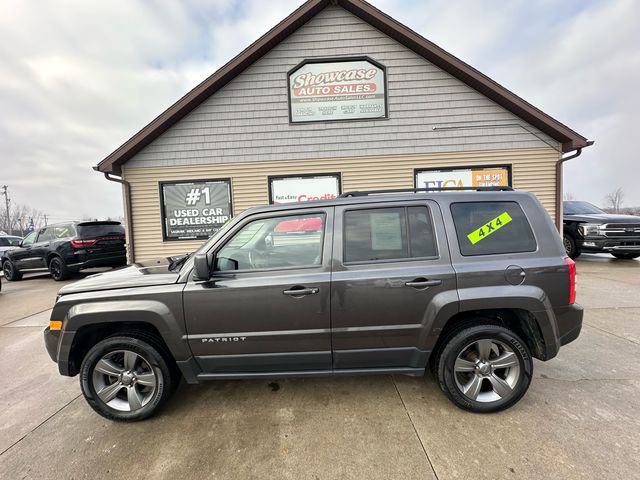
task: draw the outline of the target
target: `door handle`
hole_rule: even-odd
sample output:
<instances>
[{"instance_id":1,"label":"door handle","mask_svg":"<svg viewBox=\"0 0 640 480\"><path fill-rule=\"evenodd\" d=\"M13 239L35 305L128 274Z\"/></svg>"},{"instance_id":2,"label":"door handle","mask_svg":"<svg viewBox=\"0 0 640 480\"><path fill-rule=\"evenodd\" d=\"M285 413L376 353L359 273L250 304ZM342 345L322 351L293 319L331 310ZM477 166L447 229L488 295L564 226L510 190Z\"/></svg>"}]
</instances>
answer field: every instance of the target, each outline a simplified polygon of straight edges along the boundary
<instances>
[{"instance_id":1,"label":"door handle","mask_svg":"<svg viewBox=\"0 0 640 480\"><path fill-rule=\"evenodd\" d=\"M297 297L302 297L308 295L315 294L319 293L319 288L315 287L311 288L297 287L293 287L290 289L284 290L282 294Z\"/></svg>"},{"instance_id":2,"label":"door handle","mask_svg":"<svg viewBox=\"0 0 640 480\"><path fill-rule=\"evenodd\" d=\"M405 286L414 288L418 289L427 288L433 286L437 286L442 284L442 280L436 279L438 280L429 280L422 278L417 278L412 281L406 282Z\"/></svg>"}]
</instances>

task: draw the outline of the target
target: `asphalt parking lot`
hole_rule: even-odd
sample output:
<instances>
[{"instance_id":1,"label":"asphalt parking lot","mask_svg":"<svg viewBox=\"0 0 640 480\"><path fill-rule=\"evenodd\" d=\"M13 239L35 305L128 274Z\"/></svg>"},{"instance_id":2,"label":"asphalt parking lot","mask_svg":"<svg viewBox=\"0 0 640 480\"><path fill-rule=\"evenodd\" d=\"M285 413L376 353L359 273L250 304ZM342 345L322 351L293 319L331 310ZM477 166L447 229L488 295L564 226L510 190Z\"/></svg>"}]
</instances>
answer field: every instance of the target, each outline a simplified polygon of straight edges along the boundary
<instances>
[{"instance_id":1,"label":"asphalt parking lot","mask_svg":"<svg viewBox=\"0 0 640 480\"><path fill-rule=\"evenodd\" d=\"M162 414L146 422L131 424L111 423L93 412L81 396L77 378L61 377L45 351L41 333L60 284L40 275L15 283L3 282L0 308L0 479L204 478L357 479L556 478L630 479L640 477L640 306L640 261L616 261L605 256L585 255L578 260L578 302L586 307L585 324L580 339L562 349L558 357L546 363L536 361L533 382L527 395L512 409L498 414L478 415L457 410L444 396L430 377L376 376L342 378L224 381L195 386L183 384Z\"/></svg>"}]
</instances>

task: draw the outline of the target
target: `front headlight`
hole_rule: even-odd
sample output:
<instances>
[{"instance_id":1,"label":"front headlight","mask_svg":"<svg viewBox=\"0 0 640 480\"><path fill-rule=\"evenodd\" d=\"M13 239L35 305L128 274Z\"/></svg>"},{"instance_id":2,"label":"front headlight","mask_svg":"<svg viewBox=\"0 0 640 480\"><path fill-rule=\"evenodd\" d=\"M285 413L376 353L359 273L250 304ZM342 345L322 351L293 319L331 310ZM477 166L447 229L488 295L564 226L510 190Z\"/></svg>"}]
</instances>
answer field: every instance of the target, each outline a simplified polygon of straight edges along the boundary
<instances>
[{"instance_id":1,"label":"front headlight","mask_svg":"<svg viewBox=\"0 0 640 480\"><path fill-rule=\"evenodd\" d=\"M601 225L597 224L590 224L586 223L579 226L578 229L579 233L584 237L585 236L596 235L601 235L600 231Z\"/></svg>"}]
</instances>

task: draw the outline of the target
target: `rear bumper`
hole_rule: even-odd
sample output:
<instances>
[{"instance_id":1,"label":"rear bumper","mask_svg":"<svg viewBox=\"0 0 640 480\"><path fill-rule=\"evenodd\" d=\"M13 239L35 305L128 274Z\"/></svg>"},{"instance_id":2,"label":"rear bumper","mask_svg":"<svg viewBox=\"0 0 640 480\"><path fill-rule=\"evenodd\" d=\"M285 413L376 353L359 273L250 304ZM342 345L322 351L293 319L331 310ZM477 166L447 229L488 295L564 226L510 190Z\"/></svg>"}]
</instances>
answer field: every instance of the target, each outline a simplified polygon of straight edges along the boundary
<instances>
[{"instance_id":1,"label":"rear bumper","mask_svg":"<svg viewBox=\"0 0 640 480\"><path fill-rule=\"evenodd\" d=\"M113 267L127 265L126 251L121 254L117 254L94 256L87 254L76 254L73 260L67 264L71 268L83 269L101 267Z\"/></svg>"},{"instance_id":2,"label":"rear bumper","mask_svg":"<svg viewBox=\"0 0 640 480\"><path fill-rule=\"evenodd\" d=\"M577 339L580 334L583 320L584 310L582 306L578 304L574 304L564 307L556 308L554 312L558 329L558 339L561 346L565 345Z\"/></svg>"}]
</instances>

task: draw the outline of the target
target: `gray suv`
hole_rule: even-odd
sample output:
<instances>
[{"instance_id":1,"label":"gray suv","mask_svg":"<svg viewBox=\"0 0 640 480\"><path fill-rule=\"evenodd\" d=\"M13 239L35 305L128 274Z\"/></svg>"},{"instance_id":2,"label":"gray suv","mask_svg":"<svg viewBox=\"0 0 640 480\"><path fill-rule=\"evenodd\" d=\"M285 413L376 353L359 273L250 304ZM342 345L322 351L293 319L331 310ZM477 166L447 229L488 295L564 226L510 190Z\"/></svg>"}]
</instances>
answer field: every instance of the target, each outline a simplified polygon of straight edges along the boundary
<instances>
[{"instance_id":1,"label":"gray suv","mask_svg":"<svg viewBox=\"0 0 640 480\"><path fill-rule=\"evenodd\" d=\"M578 338L584 310L575 303L575 264L566 256L561 239L545 209L533 194L489 188L479 192L352 192L330 201L273 205L249 209L230 221L194 254L157 263L141 264L87 278L61 289L45 337L46 348L63 376L80 375L81 389L91 407L108 419L130 421L148 418L165 403L182 378L192 384L208 380L332 375L399 374L422 376L430 368L445 394L459 407L476 412L495 412L512 406L526 393L532 377L533 359L550 360L562 346Z\"/></svg>"}]
</instances>

